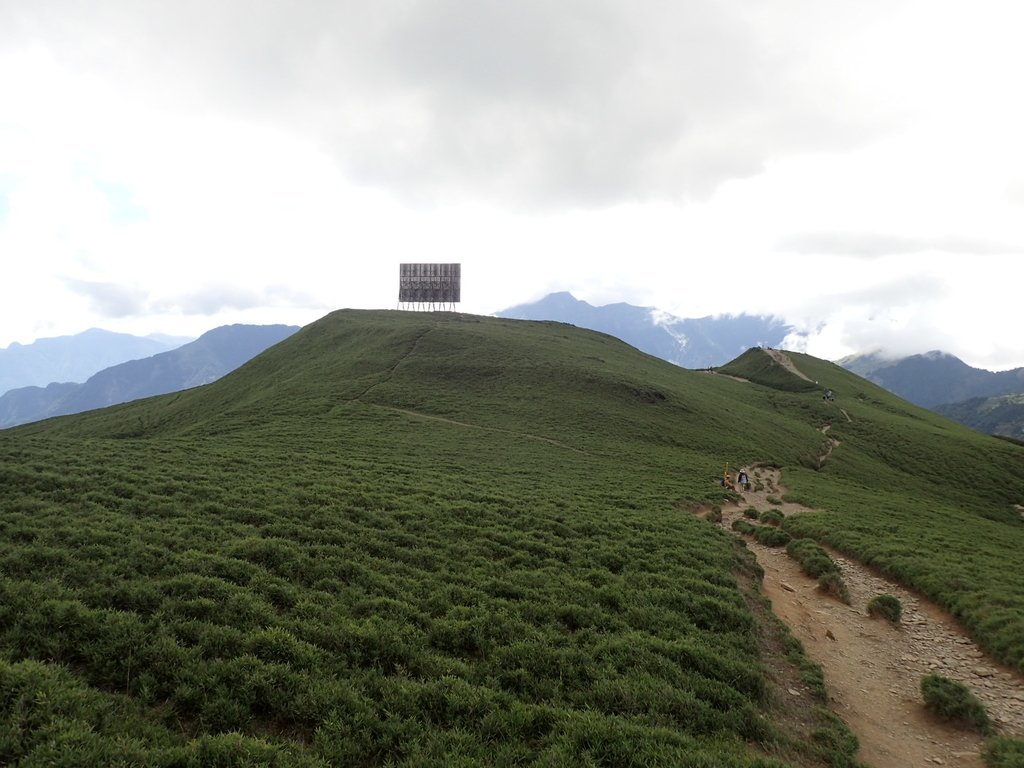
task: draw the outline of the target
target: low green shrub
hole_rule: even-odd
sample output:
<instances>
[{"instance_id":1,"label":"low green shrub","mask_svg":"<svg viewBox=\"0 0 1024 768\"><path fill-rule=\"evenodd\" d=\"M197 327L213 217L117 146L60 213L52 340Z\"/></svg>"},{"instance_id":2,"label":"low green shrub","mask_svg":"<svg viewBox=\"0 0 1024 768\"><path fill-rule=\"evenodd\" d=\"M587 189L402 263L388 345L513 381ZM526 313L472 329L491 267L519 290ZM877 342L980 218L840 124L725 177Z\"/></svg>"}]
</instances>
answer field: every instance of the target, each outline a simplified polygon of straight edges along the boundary
<instances>
[{"instance_id":1,"label":"low green shrub","mask_svg":"<svg viewBox=\"0 0 1024 768\"><path fill-rule=\"evenodd\" d=\"M768 510L761 513L759 517L760 522L769 525L776 526L780 526L785 519L782 513L777 510Z\"/></svg>"},{"instance_id":2,"label":"low green shrub","mask_svg":"<svg viewBox=\"0 0 1024 768\"><path fill-rule=\"evenodd\" d=\"M775 496L767 496L766 499L768 503L774 506L782 506L784 501Z\"/></svg>"},{"instance_id":3,"label":"low green shrub","mask_svg":"<svg viewBox=\"0 0 1024 768\"><path fill-rule=\"evenodd\" d=\"M720 506L714 505L706 514L706 519L711 522L716 524L722 522L722 511Z\"/></svg>"},{"instance_id":4,"label":"low green shrub","mask_svg":"<svg viewBox=\"0 0 1024 768\"><path fill-rule=\"evenodd\" d=\"M759 513L757 509L753 507L749 507L743 511L743 515L747 518L756 520L759 516Z\"/></svg>"},{"instance_id":5,"label":"low green shrub","mask_svg":"<svg viewBox=\"0 0 1024 768\"><path fill-rule=\"evenodd\" d=\"M823 708L814 708L822 718L822 726L816 729L811 736L812 752L820 756L830 766L837 768L858 768L861 764L854 758L860 746L857 737L837 715Z\"/></svg>"},{"instance_id":6,"label":"low green shrub","mask_svg":"<svg viewBox=\"0 0 1024 768\"><path fill-rule=\"evenodd\" d=\"M779 528L768 526L756 525L743 518L739 518L734 520L731 527L735 531L745 535L752 535L760 543L766 546L785 546L791 539L790 535Z\"/></svg>"},{"instance_id":7,"label":"low green shrub","mask_svg":"<svg viewBox=\"0 0 1024 768\"><path fill-rule=\"evenodd\" d=\"M899 599L892 595L888 594L882 594L874 597L870 600L867 606L867 611L870 617L881 617L889 621L894 624L900 624L902 613L902 605Z\"/></svg>"},{"instance_id":8,"label":"low green shrub","mask_svg":"<svg viewBox=\"0 0 1024 768\"><path fill-rule=\"evenodd\" d=\"M775 547L784 546L791 541L791 536L787 533L779 528L767 526L754 526L755 530L754 535L757 541L766 546Z\"/></svg>"},{"instance_id":9,"label":"low green shrub","mask_svg":"<svg viewBox=\"0 0 1024 768\"><path fill-rule=\"evenodd\" d=\"M817 578L826 573L839 573L839 568L826 551L816 542L812 539L806 538L795 538L786 546L786 552L800 564L804 573L813 578Z\"/></svg>"},{"instance_id":10,"label":"low green shrub","mask_svg":"<svg viewBox=\"0 0 1024 768\"><path fill-rule=\"evenodd\" d=\"M731 529L740 533L750 535L754 534L758 527L743 519L737 519L732 522Z\"/></svg>"},{"instance_id":11,"label":"low green shrub","mask_svg":"<svg viewBox=\"0 0 1024 768\"><path fill-rule=\"evenodd\" d=\"M990 768L1024 768L1024 740L1001 737L997 737L990 740L986 745L983 755L986 765Z\"/></svg>"},{"instance_id":12,"label":"low green shrub","mask_svg":"<svg viewBox=\"0 0 1024 768\"><path fill-rule=\"evenodd\" d=\"M925 706L943 719L986 734L991 733L992 727L987 713L982 703L964 684L939 675L929 675L922 678L920 686Z\"/></svg>"},{"instance_id":13,"label":"low green shrub","mask_svg":"<svg viewBox=\"0 0 1024 768\"><path fill-rule=\"evenodd\" d=\"M850 600L848 589L842 577L838 571L830 571L821 575L818 579L818 589L826 593L839 599L844 603L849 604Z\"/></svg>"}]
</instances>

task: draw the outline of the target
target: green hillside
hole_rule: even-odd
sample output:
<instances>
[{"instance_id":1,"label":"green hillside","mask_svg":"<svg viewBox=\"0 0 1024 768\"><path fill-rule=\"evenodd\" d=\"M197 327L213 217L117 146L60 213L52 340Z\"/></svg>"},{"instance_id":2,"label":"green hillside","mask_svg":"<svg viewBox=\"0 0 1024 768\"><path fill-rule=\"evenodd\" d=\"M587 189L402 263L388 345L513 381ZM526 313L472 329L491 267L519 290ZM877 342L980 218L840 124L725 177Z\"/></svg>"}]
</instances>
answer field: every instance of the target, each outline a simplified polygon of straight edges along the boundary
<instances>
[{"instance_id":1,"label":"green hillside","mask_svg":"<svg viewBox=\"0 0 1024 768\"><path fill-rule=\"evenodd\" d=\"M816 677L769 618L751 586L756 567L730 537L686 510L729 497L715 481L724 466L766 462L781 466L794 494L826 510L788 522L858 553L954 606L981 640L1012 664L1024 661L1024 590L1019 563L1024 527L1011 504L1024 501L1021 446L984 437L907 404L833 365L794 354L801 371L835 390L837 398L675 368L606 336L566 326L449 314L341 311L314 323L215 384L0 433L0 765L655 765L712 766L851 765L849 735L821 709L796 716L774 692L788 674L814 689ZM825 423L842 445L818 468Z\"/></svg>"},{"instance_id":2,"label":"green hillside","mask_svg":"<svg viewBox=\"0 0 1024 768\"><path fill-rule=\"evenodd\" d=\"M785 471L792 499L828 512L801 515L787 521L787 531L828 542L929 595L952 612L995 657L1024 671L1024 524L1019 507L1023 494L1024 447L979 434L922 408L915 407L835 365L792 352L789 356L804 374L834 391L828 436L841 442L819 470L806 461Z\"/></svg>"}]
</instances>

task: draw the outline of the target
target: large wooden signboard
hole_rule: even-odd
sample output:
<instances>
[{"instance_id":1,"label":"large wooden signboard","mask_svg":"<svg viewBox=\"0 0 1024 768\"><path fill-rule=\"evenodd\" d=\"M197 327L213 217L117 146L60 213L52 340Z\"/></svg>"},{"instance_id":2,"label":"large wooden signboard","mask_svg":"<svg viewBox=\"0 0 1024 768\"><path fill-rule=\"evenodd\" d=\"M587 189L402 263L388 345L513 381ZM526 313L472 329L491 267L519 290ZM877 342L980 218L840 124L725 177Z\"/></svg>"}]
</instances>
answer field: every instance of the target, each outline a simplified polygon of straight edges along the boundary
<instances>
[{"instance_id":1,"label":"large wooden signboard","mask_svg":"<svg viewBox=\"0 0 1024 768\"><path fill-rule=\"evenodd\" d=\"M432 310L454 309L454 304L460 302L461 286L461 263L401 263L400 267L399 308Z\"/></svg>"}]
</instances>

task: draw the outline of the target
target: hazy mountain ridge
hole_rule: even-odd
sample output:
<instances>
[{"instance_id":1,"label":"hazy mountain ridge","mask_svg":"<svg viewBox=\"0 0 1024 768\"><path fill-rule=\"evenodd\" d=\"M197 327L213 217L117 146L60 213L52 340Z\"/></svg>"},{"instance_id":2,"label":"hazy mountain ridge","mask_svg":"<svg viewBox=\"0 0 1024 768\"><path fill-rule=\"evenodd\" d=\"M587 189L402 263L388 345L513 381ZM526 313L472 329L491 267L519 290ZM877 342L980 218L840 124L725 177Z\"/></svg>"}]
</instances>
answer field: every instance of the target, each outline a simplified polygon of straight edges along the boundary
<instances>
[{"instance_id":1,"label":"hazy mountain ridge","mask_svg":"<svg viewBox=\"0 0 1024 768\"><path fill-rule=\"evenodd\" d=\"M930 352L894 359L887 359L876 353L848 357L838 361L841 366L916 404L931 408L940 405L957 403L972 399L994 397L1024 392L1024 368L995 372L972 367L953 355L938 351Z\"/></svg>"},{"instance_id":2,"label":"hazy mountain ridge","mask_svg":"<svg viewBox=\"0 0 1024 768\"><path fill-rule=\"evenodd\" d=\"M556 321L610 334L645 352L685 368L704 368L723 364L754 345L778 346L794 329L775 318L742 314L693 318L681 318L651 307L643 307L622 303L594 306L565 292L551 294L536 302L518 305L493 314L498 317L515 319Z\"/></svg>"},{"instance_id":3,"label":"hazy mountain ridge","mask_svg":"<svg viewBox=\"0 0 1024 768\"><path fill-rule=\"evenodd\" d=\"M953 355L938 350L901 358L888 358L878 353L851 356L838 361L841 366L916 404L923 406L981 432L1020 439L1024 432L1024 368L995 372L972 367Z\"/></svg>"},{"instance_id":4,"label":"hazy mountain ridge","mask_svg":"<svg viewBox=\"0 0 1024 768\"><path fill-rule=\"evenodd\" d=\"M1006 436L1020 440L1024 439L1024 392L985 398L975 398L956 403L938 405L932 409L941 414L972 428L989 434Z\"/></svg>"},{"instance_id":5,"label":"hazy mountain ridge","mask_svg":"<svg viewBox=\"0 0 1024 768\"><path fill-rule=\"evenodd\" d=\"M0 351L0 393L17 388L33 386L44 387L54 382L84 382L87 378L104 369L127 361L150 356L177 348L191 340L164 336L142 337L94 328L74 335L38 339L30 344L13 343Z\"/></svg>"},{"instance_id":6,"label":"hazy mountain ridge","mask_svg":"<svg viewBox=\"0 0 1024 768\"><path fill-rule=\"evenodd\" d=\"M44 387L31 386L14 389L0 396L0 429L55 416L66 415L193 387L214 381L298 330L297 326L275 325L262 326L232 325L213 329L194 341L172 350L111 366L91 376L83 383L52 383Z\"/></svg>"}]
</instances>

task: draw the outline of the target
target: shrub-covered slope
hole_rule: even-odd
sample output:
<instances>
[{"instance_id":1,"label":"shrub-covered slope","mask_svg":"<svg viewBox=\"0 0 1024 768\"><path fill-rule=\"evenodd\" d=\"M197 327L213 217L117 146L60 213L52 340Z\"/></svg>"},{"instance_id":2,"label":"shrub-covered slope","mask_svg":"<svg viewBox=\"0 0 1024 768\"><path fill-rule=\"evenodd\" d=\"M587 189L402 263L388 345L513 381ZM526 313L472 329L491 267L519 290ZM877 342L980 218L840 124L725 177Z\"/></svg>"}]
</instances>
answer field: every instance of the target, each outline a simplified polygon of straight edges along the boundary
<instances>
[{"instance_id":1,"label":"shrub-covered slope","mask_svg":"<svg viewBox=\"0 0 1024 768\"><path fill-rule=\"evenodd\" d=\"M767 691L774 672L763 665L764 636L741 590L743 564L729 536L684 511L686 504L723 501L730 493L713 482L723 468L762 460L782 465L797 491L857 525L857 543L890 539L870 515L882 498L907 530L966 499L957 520L966 532L997 530L1010 542L1021 528L1003 513L1024 490L1017 479L974 495L940 473L925 475L909 466L934 436L946 439L949 461L1006 474L1022 455L1020 447L980 436L888 396L854 377L831 383L838 401L674 367L602 335L561 325L444 314L344 311L330 314L210 386L0 432L0 764L111 763L130 765L270 764L289 765L644 765L747 766L849 764L845 743L820 720L798 744ZM844 441L819 471L805 470L822 444L824 423ZM989 600L987 573L968 585L978 606ZM799 357L821 382L841 369ZM996 599L1019 600L1024 590L1012 585ZM871 442L878 435L894 443L883 450ZM855 420L839 422L840 405Z\"/></svg>"},{"instance_id":2,"label":"shrub-covered slope","mask_svg":"<svg viewBox=\"0 0 1024 768\"><path fill-rule=\"evenodd\" d=\"M822 425L830 424L827 437L840 442L820 466L806 458L784 472L793 499L826 512L800 515L787 521L787 531L826 541L922 591L952 611L996 657L1024 671L1024 524L1019 505L1024 505L1024 447L978 433L903 400L833 364L791 352L789 356L800 371L834 393L835 401L816 400Z\"/></svg>"}]
</instances>

